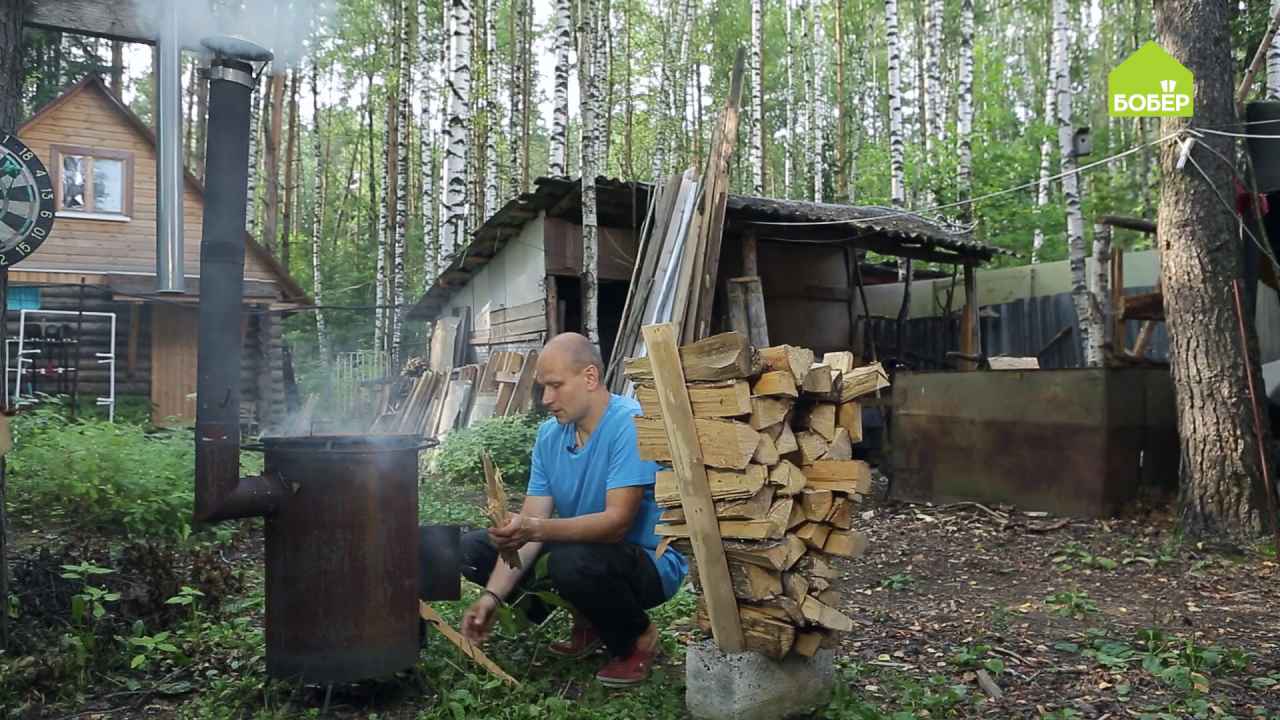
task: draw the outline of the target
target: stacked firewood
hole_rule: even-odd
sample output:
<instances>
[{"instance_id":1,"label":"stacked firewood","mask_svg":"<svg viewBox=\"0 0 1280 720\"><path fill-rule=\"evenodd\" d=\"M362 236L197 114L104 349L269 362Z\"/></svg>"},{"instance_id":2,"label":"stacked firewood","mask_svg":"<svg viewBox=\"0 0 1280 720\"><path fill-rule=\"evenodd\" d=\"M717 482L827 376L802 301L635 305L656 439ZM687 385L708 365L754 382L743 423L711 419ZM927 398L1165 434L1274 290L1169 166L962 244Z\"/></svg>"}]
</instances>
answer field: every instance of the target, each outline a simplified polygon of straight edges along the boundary
<instances>
[{"instance_id":1,"label":"stacked firewood","mask_svg":"<svg viewBox=\"0 0 1280 720\"><path fill-rule=\"evenodd\" d=\"M870 467L853 457L853 446L863 440L859 399L889 385L879 363L858 367L852 352L828 353L817 363L812 350L784 345L754 351L740 334L725 333L679 348L696 428L747 648L778 659L792 653L808 656L834 641L832 632L852 630L852 621L836 609L841 605L830 556L855 558L865 550L866 538L854 528L857 505L871 490ZM637 358L626 361L626 374L634 383L644 415L635 419L641 458L663 462L673 459L648 359ZM673 470L659 472L654 495L664 510L657 533L674 540L692 561L679 485ZM705 609L700 604L699 622L709 627Z\"/></svg>"}]
</instances>

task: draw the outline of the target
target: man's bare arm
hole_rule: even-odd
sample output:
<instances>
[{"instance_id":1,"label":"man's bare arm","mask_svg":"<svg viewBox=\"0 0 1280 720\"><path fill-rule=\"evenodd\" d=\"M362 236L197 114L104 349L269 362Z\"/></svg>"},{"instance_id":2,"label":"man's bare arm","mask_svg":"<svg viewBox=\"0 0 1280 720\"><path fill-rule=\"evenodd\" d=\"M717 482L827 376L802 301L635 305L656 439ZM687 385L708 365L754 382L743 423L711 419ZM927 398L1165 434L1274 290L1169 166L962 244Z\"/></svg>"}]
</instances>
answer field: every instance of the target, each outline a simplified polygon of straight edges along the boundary
<instances>
[{"instance_id":1,"label":"man's bare arm","mask_svg":"<svg viewBox=\"0 0 1280 720\"><path fill-rule=\"evenodd\" d=\"M549 518L549 512L545 515L523 513L519 516L513 516L512 521L506 527L491 531L491 536L499 547L522 547L529 543L557 542L608 543L622 542L630 528L644 498L646 486L633 486L608 490L606 497L606 508L602 512L587 514L572 518Z\"/></svg>"},{"instance_id":2,"label":"man's bare arm","mask_svg":"<svg viewBox=\"0 0 1280 720\"><path fill-rule=\"evenodd\" d=\"M521 562L521 568L511 568L500 556L485 588L505 599L515 587L523 575L535 561L542 548L542 542L526 542L517 549ZM533 518L549 518L553 509L553 501L551 497L535 496L526 496L520 515L512 517ZM495 532L503 529L490 530L492 540L501 548L504 543Z\"/></svg>"}]
</instances>

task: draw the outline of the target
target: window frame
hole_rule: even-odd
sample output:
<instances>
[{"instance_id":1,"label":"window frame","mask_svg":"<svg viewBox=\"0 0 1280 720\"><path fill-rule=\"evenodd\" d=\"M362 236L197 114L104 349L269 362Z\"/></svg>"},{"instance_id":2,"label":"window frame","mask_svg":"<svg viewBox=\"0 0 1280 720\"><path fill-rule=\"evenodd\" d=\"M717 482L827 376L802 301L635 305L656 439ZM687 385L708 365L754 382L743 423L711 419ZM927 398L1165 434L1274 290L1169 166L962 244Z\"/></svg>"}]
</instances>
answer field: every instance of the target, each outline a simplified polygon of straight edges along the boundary
<instances>
[{"instance_id":1,"label":"window frame","mask_svg":"<svg viewBox=\"0 0 1280 720\"><path fill-rule=\"evenodd\" d=\"M132 219L133 213L134 153L129 151L73 145L53 145L51 149L53 184L55 196L55 215L63 217L95 220L127 221ZM94 208L95 195L93 191L93 163L95 159L122 161L121 211L101 211ZM68 155L85 157L84 173L86 178L85 207L77 209L63 208L63 157Z\"/></svg>"}]
</instances>

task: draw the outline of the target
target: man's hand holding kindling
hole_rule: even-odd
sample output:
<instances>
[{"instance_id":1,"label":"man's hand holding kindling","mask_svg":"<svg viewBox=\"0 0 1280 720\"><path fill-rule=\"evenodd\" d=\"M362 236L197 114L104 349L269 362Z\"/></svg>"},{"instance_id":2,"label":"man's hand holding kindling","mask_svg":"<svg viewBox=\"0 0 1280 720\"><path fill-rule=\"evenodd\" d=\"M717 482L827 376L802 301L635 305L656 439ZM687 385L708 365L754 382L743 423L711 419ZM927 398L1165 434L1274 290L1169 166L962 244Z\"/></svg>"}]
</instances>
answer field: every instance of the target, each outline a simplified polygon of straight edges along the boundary
<instances>
[{"instance_id":1,"label":"man's hand holding kindling","mask_svg":"<svg viewBox=\"0 0 1280 720\"><path fill-rule=\"evenodd\" d=\"M489 534L491 541L500 551L513 550L517 551L526 544L532 542L538 542L542 540L540 532L543 522L542 518L516 513L509 516L508 523L501 527L489 529Z\"/></svg>"}]
</instances>

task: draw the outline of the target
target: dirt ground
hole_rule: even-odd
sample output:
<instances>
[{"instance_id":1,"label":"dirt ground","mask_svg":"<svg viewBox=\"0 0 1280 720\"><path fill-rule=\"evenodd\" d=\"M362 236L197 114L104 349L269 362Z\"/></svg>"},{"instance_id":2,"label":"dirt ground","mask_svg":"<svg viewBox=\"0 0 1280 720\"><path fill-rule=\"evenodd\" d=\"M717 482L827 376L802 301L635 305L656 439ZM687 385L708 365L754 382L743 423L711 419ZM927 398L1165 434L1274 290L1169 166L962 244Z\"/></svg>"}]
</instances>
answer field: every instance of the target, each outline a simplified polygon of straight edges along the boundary
<instances>
[{"instance_id":1,"label":"dirt ground","mask_svg":"<svg viewBox=\"0 0 1280 720\"><path fill-rule=\"evenodd\" d=\"M1173 520L1165 511L1139 512L1122 519L1089 522L1027 516L970 504L937 507L883 503L864 508L860 524L870 541L865 557L842 563L848 612L860 628L843 640L842 657L888 673L922 678L939 673L973 684L985 659L998 660L995 682L1002 696L985 704L981 714L993 717L1037 717L1057 711L1061 717L1099 718L1141 716L1145 708L1169 707L1168 717L1271 714L1280 709L1280 622L1276 618L1280 579L1273 553L1233 547L1211 549L1179 541ZM1186 703L1187 693L1177 689L1179 663L1194 667L1197 656L1208 667L1216 658L1224 664L1189 679L1204 702ZM1163 681L1142 668L1148 654L1162 647L1167 671ZM890 692L872 679L861 688L869 699ZM1237 671L1229 672L1222 657L1229 657ZM1207 658L1194 650L1216 647Z\"/></svg>"}]
</instances>

